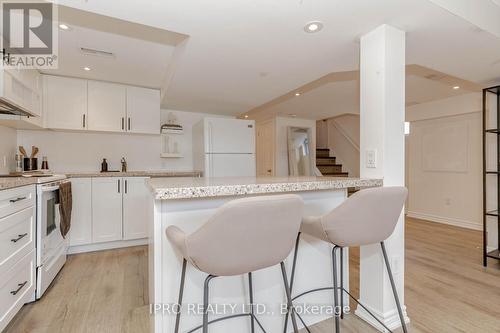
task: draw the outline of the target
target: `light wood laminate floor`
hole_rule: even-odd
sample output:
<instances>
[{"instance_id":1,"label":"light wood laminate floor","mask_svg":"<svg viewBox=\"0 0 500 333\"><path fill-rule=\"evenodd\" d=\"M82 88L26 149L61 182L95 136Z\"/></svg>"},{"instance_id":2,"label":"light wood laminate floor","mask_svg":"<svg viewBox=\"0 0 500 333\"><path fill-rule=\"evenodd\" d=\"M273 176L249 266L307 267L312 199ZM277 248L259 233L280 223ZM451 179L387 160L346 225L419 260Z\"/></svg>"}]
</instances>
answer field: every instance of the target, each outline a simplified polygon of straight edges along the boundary
<instances>
[{"instance_id":1,"label":"light wood laminate floor","mask_svg":"<svg viewBox=\"0 0 500 333\"><path fill-rule=\"evenodd\" d=\"M406 278L405 301L411 321L410 332L437 332L442 333L453 332L481 333L500 332L500 264L492 259L487 269L482 267L481 232L474 231L408 218L406 225ZM147 247L131 248L91 253L71 256L54 284L40 301L25 306L6 329L4 333L23 332L57 333L78 332L106 333L123 332L149 332L149 311L147 296ZM352 314L342 321L343 333L368 333L376 331ZM351 290L358 295L359 261L359 249L351 249ZM312 333L333 333L333 320L328 320L313 327Z\"/></svg>"}]
</instances>

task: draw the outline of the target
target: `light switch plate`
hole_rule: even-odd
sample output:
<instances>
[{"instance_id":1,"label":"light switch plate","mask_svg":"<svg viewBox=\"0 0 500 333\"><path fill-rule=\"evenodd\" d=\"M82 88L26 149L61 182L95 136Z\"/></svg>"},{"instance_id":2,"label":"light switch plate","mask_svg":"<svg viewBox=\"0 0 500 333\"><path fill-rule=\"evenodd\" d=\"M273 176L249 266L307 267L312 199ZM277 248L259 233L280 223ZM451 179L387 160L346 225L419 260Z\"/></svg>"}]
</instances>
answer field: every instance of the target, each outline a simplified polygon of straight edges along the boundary
<instances>
[{"instance_id":1,"label":"light switch plate","mask_svg":"<svg viewBox=\"0 0 500 333\"><path fill-rule=\"evenodd\" d=\"M375 150L367 150L366 153L366 167L369 168L376 168L377 166L377 151Z\"/></svg>"}]
</instances>

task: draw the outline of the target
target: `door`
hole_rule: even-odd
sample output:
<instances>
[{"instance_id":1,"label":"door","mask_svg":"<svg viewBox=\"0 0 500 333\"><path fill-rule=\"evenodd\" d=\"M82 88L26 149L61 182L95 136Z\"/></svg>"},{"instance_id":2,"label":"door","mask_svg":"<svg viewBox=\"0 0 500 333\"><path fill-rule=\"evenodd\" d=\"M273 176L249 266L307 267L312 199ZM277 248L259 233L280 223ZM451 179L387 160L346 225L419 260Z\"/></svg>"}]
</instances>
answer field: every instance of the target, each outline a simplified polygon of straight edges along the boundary
<instances>
[{"instance_id":1,"label":"door","mask_svg":"<svg viewBox=\"0 0 500 333\"><path fill-rule=\"evenodd\" d=\"M255 122L246 120L219 118L205 118L205 153L246 153L255 154Z\"/></svg>"},{"instance_id":2,"label":"door","mask_svg":"<svg viewBox=\"0 0 500 333\"><path fill-rule=\"evenodd\" d=\"M114 241L122 239L122 178L114 177L100 177L96 178L92 178L92 242L96 243Z\"/></svg>"},{"instance_id":3,"label":"door","mask_svg":"<svg viewBox=\"0 0 500 333\"><path fill-rule=\"evenodd\" d=\"M151 200L148 189L145 182L147 178L134 177L132 178L124 178L123 207L123 239L128 240L146 238L148 237L147 228L149 217L149 200Z\"/></svg>"},{"instance_id":4,"label":"door","mask_svg":"<svg viewBox=\"0 0 500 333\"><path fill-rule=\"evenodd\" d=\"M72 246L88 244L92 243L92 195L91 178L71 178L73 203L72 210L71 227L69 233L69 245Z\"/></svg>"},{"instance_id":5,"label":"door","mask_svg":"<svg viewBox=\"0 0 500 333\"><path fill-rule=\"evenodd\" d=\"M206 154L206 158L205 162L206 168L206 175L210 177L255 177L256 175L255 154Z\"/></svg>"},{"instance_id":6,"label":"door","mask_svg":"<svg viewBox=\"0 0 500 333\"><path fill-rule=\"evenodd\" d=\"M257 176L273 176L275 168L275 125L273 119L265 122L257 124L257 140L256 149L257 171Z\"/></svg>"},{"instance_id":7,"label":"door","mask_svg":"<svg viewBox=\"0 0 500 333\"><path fill-rule=\"evenodd\" d=\"M87 81L85 80L52 76L44 76L43 88L44 92L44 117L46 117L46 124L47 128L58 129L81 130L87 130Z\"/></svg>"},{"instance_id":8,"label":"door","mask_svg":"<svg viewBox=\"0 0 500 333\"><path fill-rule=\"evenodd\" d=\"M136 87L126 87L127 111L127 131L131 133L152 134L160 134L160 94L159 90Z\"/></svg>"},{"instance_id":9,"label":"door","mask_svg":"<svg viewBox=\"0 0 500 333\"><path fill-rule=\"evenodd\" d=\"M126 87L122 85L111 83L96 81L88 81L88 106L89 130L99 131L120 132L124 132L126 127Z\"/></svg>"}]
</instances>

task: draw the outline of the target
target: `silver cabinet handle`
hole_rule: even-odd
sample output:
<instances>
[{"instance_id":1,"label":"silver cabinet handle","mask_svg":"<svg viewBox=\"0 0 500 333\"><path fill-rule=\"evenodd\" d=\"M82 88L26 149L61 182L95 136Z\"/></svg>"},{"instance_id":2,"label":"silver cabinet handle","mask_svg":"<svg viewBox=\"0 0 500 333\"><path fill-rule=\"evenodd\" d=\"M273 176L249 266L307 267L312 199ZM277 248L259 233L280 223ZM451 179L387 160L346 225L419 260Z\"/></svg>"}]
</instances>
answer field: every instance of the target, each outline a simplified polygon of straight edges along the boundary
<instances>
[{"instance_id":1,"label":"silver cabinet handle","mask_svg":"<svg viewBox=\"0 0 500 333\"><path fill-rule=\"evenodd\" d=\"M18 198L9 200L10 203L15 203L19 201L24 200L27 198L25 197L20 197Z\"/></svg>"},{"instance_id":2,"label":"silver cabinet handle","mask_svg":"<svg viewBox=\"0 0 500 333\"><path fill-rule=\"evenodd\" d=\"M11 291L10 293L15 296L27 283L29 281L25 281L25 282L18 284L18 289L14 291Z\"/></svg>"},{"instance_id":3,"label":"silver cabinet handle","mask_svg":"<svg viewBox=\"0 0 500 333\"><path fill-rule=\"evenodd\" d=\"M122 192L121 191L120 186L120 179L118 179L118 193Z\"/></svg>"},{"instance_id":4,"label":"silver cabinet handle","mask_svg":"<svg viewBox=\"0 0 500 333\"><path fill-rule=\"evenodd\" d=\"M86 126L86 116L87 115L83 114L83 128L87 127Z\"/></svg>"},{"instance_id":5,"label":"silver cabinet handle","mask_svg":"<svg viewBox=\"0 0 500 333\"><path fill-rule=\"evenodd\" d=\"M122 130L125 130L125 128L124 125L125 127L124 122L124 116L123 118L122 116L121 121Z\"/></svg>"},{"instance_id":6,"label":"silver cabinet handle","mask_svg":"<svg viewBox=\"0 0 500 333\"><path fill-rule=\"evenodd\" d=\"M128 192L128 182L129 181L125 180L125 194L129 193Z\"/></svg>"},{"instance_id":7,"label":"silver cabinet handle","mask_svg":"<svg viewBox=\"0 0 500 333\"><path fill-rule=\"evenodd\" d=\"M18 237L14 239L11 239L11 242L15 243L17 242L28 235L28 233L23 233L25 234L18 235Z\"/></svg>"},{"instance_id":8,"label":"silver cabinet handle","mask_svg":"<svg viewBox=\"0 0 500 333\"><path fill-rule=\"evenodd\" d=\"M131 128L131 119L129 116L128 121L128 129L130 132Z\"/></svg>"}]
</instances>

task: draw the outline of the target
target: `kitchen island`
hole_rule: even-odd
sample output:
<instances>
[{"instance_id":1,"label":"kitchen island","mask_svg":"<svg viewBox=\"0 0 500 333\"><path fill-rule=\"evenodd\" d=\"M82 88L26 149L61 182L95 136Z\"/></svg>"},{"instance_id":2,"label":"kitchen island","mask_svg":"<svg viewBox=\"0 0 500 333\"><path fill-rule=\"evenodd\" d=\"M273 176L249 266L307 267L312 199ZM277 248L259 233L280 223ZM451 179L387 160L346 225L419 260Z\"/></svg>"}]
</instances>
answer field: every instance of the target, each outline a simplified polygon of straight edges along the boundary
<instances>
[{"instance_id":1,"label":"kitchen island","mask_svg":"<svg viewBox=\"0 0 500 333\"><path fill-rule=\"evenodd\" d=\"M149 292L151 307L152 331L167 333L173 332L175 321L175 307L179 290L182 259L174 250L166 238L165 231L168 226L176 225L187 233L193 232L207 221L221 205L231 200L245 196L266 195L277 195L285 193L294 193L300 195L305 203L304 215L321 215L330 211L347 199L347 189L351 187L361 188L366 187L382 186L382 180L326 177L292 177L286 178L264 177L260 178L159 178L148 179L148 183L152 194L149 236ZM331 261L331 246L323 242L304 236L301 242L296 275L293 290L294 295L313 288L332 286ZM282 332L284 322L281 310L285 297L279 266L262 270L254 273L254 301L257 305L256 313L267 332ZM249 296L246 276L216 278L212 284L210 320L248 310ZM206 275L188 264L180 332L186 332L201 324L202 318L200 309L203 296L203 285ZM306 295L295 304L305 311L302 317L308 325L319 322L331 317L332 294L327 292ZM215 332L250 332L250 321L248 317L242 317L212 324L209 328ZM344 281L348 281L348 258L347 254L344 258ZM303 304L320 306L319 310L309 314ZM285 261L289 276L291 272L292 255ZM344 297L344 305L348 305L348 300Z\"/></svg>"}]
</instances>

